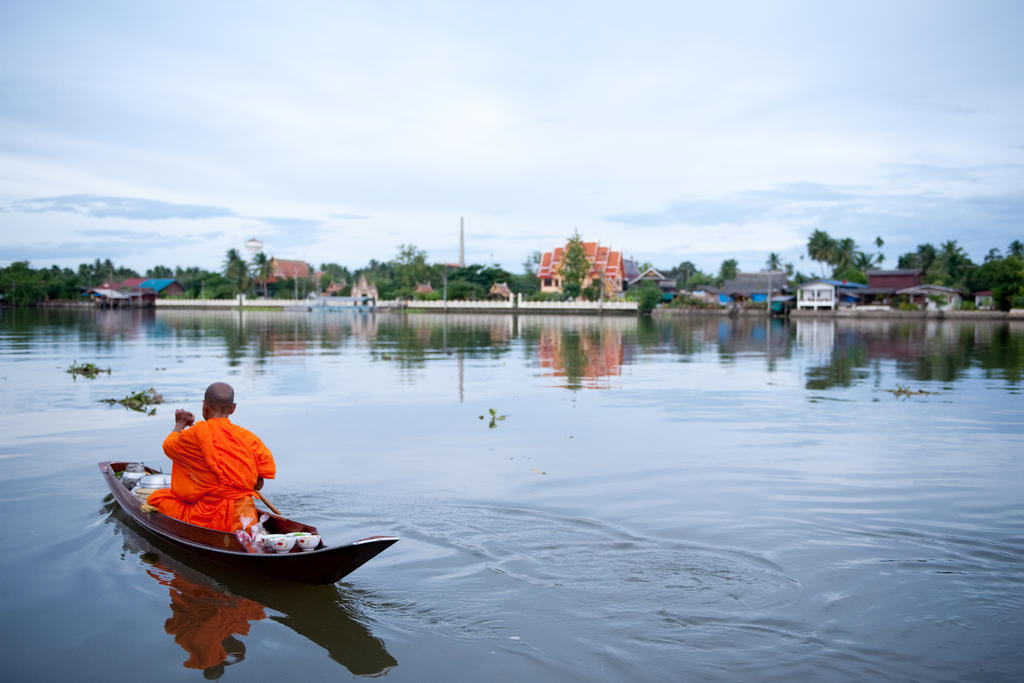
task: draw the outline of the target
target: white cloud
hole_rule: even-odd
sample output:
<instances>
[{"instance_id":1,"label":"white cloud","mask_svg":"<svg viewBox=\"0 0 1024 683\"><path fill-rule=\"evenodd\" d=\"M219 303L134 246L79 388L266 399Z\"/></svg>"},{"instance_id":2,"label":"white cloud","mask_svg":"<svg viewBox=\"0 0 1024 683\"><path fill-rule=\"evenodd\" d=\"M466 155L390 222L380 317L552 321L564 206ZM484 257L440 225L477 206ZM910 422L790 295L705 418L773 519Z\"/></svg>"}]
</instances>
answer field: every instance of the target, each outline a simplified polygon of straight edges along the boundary
<instances>
[{"instance_id":1,"label":"white cloud","mask_svg":"<svg viewBox=\"0 0 1024 683\"><path fill-rule=\"evenodd\" d=\"M1024 144L1019 123L1024 103L1023 49L1016 34L1024 9L1010 1L974 6L920 2L838 5L792 2L722 7L672 2L485 5L474 3L305 4L297 6L234 4L140 5L126 2L98 8L69 3L56 13L34 6L0 7L0 206L0 229L8 260L63 244L90 251L74 233L86 229L142 230L124 215L103 218L56 212L28 215L17 202L80 195L195 207L222 207L235 215L197 223L167 221L129 254L139 270L180 255L183 265L217 266L224 250L256 234L281 254L357 265L393 257L399 243L416 243L437 260L455 259L459 216L466 216L471 258L518 269L526 254L560 243L573 230L667 266L685 259L715 259L741 247L754 268L769 251L796 253L815 226L865 242L880 233L894 251L924 241L962 240L975 258L1018 237L1022 206L1012 196L1024 183ZM168 234L196 235L213 234L205 252L167 250ZM853 199L796 198L791 190L802 185L835 188ZM89 258L107 257L98 239Z\"/></svg>"}]
</instances>

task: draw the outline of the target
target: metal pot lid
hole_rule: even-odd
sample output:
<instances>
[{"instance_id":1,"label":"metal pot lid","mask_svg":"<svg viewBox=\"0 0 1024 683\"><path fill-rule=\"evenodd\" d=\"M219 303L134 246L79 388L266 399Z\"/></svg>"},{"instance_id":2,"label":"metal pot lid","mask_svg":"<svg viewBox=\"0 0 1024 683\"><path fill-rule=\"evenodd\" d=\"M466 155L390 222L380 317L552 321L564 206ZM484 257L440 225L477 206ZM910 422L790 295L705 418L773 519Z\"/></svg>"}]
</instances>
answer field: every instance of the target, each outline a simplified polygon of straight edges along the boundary
<instances>
[{"instance_id":1,"label":"metal pot lid","mask_svg":"<svg viewBox=\"0 0 1024 683\"><path fill-rule=\"evenodd\" d=\"M138 485L143 488L169 488L171 485L171 475L163 473L158 473L154 474L149 474L144 476L138 481Z\"/></svg>"}]
</instances>

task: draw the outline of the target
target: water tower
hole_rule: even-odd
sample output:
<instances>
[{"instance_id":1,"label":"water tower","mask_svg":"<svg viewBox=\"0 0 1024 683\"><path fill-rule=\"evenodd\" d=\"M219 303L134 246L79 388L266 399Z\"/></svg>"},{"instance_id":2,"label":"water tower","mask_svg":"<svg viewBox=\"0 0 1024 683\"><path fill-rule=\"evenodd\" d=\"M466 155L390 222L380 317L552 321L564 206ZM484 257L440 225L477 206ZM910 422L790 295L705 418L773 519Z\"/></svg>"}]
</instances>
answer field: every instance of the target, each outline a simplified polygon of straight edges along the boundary
<instances>
[{"instance_id":1,"label":"water tower","mask_svg":"<svg viewBox=\"0 0 1024 683\"><path fill-rule=\"evenodd\" d=\"M264 245L261 241L255 238L252 238L245 242L245 247L249 254L250 262L256 254L261 251Z\"/></svg>"}]
</instances>

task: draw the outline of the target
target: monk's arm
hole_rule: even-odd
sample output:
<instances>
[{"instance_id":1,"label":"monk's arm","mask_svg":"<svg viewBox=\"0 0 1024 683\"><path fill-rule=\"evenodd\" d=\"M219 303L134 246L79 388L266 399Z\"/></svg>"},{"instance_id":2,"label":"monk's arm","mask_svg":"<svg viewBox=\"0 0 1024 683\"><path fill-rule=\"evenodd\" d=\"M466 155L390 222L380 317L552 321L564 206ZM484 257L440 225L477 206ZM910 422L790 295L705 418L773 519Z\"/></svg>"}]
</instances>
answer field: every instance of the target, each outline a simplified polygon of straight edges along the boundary
<instances>
[{"instance_id":1,"label":"monk's arm","mask_svg":"<svg viewBox=\"0 0 1024 683\"><path fill-rule=\"evenodd\" d=\"M178 453L178 443L180 439L180 431L173 431L164 439L162 446L164 453L173 461Z\"/></svg>"},{"instance_id":2,"label":"monk's arm","mask_svg":"<svg viewBox=\"0 0 1024 683\"><path fill-rule=\"evenodd\" d=\"M258 480L255 490L259 490L264 478L271 479L275 477L276 471L276 466L272 455L270 451L262 442L258 437L255 437L254 449L257 468Z\"/></svg>"},{"instance_id":3,"label":"monk's arm","mask_svg":"<svg viewBox=\"0 0 1024 683\"><path fill-rule=\"evenodd\" d=\"M188 411L179 409L175 411L175 426L172 432L179 433L181 432L186 428L195 423L194 415Z\"/></svg>"},{"instance_id":4,"label":"monk's arm","mask_svg":"<svg viewBox=\"0 0 1024 683\"><path fill-rule=\"evenodd\" d=\"M191 412L180 409L175 411L175 425L173 430L165 439L162 446L165 454L174 461L176 456L180 454L179 442L184 429L194 424L194 416Z\"/></svg>"}]
</instances>

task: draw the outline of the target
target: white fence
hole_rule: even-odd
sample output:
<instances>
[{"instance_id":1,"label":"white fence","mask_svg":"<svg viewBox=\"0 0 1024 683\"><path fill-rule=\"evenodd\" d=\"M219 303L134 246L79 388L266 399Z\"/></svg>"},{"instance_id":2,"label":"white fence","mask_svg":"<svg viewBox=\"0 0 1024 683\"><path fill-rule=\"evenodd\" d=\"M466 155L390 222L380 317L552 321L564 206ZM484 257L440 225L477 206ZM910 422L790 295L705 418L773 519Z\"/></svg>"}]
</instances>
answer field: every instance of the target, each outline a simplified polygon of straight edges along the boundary
<instances>
[{"instance_id":1,"label":"white fence","mask_svg":"<svg viewBox=\"0 0 1024 683\"><path fill-rule=\"evenodd\" d=\"M408 300L384 300L376 302L376 308L393 309L415 309L435 311L549 312L556 313L635 313L638 309L637 301L525 301L520 293L515 300L454 300L446 301ZM206 308L215 309L238 308L275 308L286 309L299 308L313 310L366 309L367 303L336 297L322 297L314 299L252 299L241 296L234 299L157 299L156 306L162 308Z\"/></svg>"},{"instance_id":2,"label":"white fence","mask_svg":"<svg viewBox=\"0 0 1024 683\"><path fill-rule=\"evenodd\" d=\"M452 300L448 301L434 300L407 300L382 301L379 305L387 307L434 310L475 310L510 311L514 308L512 299L506 301L498 300Z\"/></svg>"},{"instance_id":3,"label":"white fence","mask_svg":"<svg viewBox=\"0 0 1024 683\"><path fill-rule=\"evenodd\" d=\"M227 299L156 299L156 306L160 308L213 308L217 309L230 308L274 308L309 307L312 301L305 299L249 299L243 295L237 298Z\"/></svg>"},{"instance_id":4,"label":"white fence","mask_svg":"<svg viewBox=\"0 0 1024 683\"><path fill-rule=\"evenodd\" d=\"M519 293L517 306L520 310L539 311L590 312L615 311L636 312L638 308L638 302L621 300L609 301L525 301Z\"/></svg>"}]
</instances>

